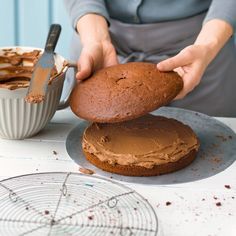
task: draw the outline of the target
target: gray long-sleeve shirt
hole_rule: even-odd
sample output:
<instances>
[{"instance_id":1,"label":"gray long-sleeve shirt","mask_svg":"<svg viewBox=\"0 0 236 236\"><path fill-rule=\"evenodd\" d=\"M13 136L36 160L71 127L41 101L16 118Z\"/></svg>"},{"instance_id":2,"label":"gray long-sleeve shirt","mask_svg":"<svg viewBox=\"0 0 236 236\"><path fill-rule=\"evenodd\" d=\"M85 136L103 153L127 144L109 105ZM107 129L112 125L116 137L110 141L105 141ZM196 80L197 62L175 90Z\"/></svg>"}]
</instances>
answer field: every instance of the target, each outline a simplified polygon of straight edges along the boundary
<instances>
[{"instance_id":1,"label":"gray long-sleeve shirt","mask_svg":"<svg viewBox=\"0 0 236 236\"><path fill-rule=\"evenodd\" d=\"M236 27L236 0L64 0L66 6L68 10L73 27L75 28L79 18L88 13L95 13L104 16L109 22L109 18L116 19L126 23L140 24L147 23L152 23L176 20L186 18L205 12L207 12L204 22L208 21L212 19L221 19L231 24L235 31Z\"/></svg>"}]
</instances>

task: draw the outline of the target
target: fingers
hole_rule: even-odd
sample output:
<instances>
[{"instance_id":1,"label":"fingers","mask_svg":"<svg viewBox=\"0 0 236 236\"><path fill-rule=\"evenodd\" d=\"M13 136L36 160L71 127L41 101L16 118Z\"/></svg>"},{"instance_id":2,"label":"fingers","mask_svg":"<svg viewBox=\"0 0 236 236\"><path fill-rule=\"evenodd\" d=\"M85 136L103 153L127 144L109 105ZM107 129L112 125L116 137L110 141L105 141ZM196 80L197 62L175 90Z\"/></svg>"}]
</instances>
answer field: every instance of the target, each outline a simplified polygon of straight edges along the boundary
<instances>
[{"instance_id":1,"label":"fingers","mask_svg":"<svg viewBox=\"0 0 236 236\"><path fill-rule=\"evenodd\" d=\"M185 72L183 76L182 77L184 84L184 86L180 93L178 94L174 100L182 99L183 98L197 86L200 82L203 73L202 66L201 68L200 64L195 64L190 67L184 68L183 69Z\"/></svg>"},{"instance_id":2,"label":"fingers","mask_svg":"<svg viewBox=\"0 0 236 236\"><path fill-rule=\"evenodd\" d=\"M178 54L175 56L165 60L157 64L157 68L161 71L171 71L179 67L181 67L187 65L192 62L192 52L191 48L187 47Z\"/></svg>"},{"instance_id":3,"label":"fingers","mask_svg":"<svg viewBox=\"0 0 236 236\"><path fill-rule=\"evenodd\" d=\"M113 65L118 64L118 60L116 54L116 52L112 44L109 42L110 43L98 44L98 43L84 47L82 50L78 63L79 72L75 75L78 80L82 80L88 78L95 71L104 67L112 66Z\"/></svg>"},{"instance_id":4,"label":"fingers","mask_svg":"<svg viewBox=\"0 0 236 236\"><path fill-rule=\"evenodd\" d=\"M182 77L184 76L185 72L183 68L181 67L177 67L179 68L176 68L172 71L176 71L174 72L178 73L179 76Z\"/></svg>"},{"instance_id":5,"label":"fingers","mask_svg":"<svg viewBox=\"0 0 236 236\"><path fill-rule=\"evenodd\" d=\"M76 75L76 79L81 80L88 78L91 74L93 70L93 66L94 66L93 60L91 56L87 54L82 52L80 58L78 62L78 71Z\"/></svg>"},{"instance_id":6,"label":"fingers","mask_svg":"<svg viewBox=\"0 0 236 236\"><path fill-rule=\"evenodd\" d=\"M157 68L161 71L170 71L174 70L176 72L182 77L184 84L184 86L182 90L177 96L175 99L180 99L184 97L196 87L200 82L202 76L206 68L207 64L205 61L205 53L198 46L194 45L190 45L182 50L180 53L175 56L161 62L157 64Z\"/></svg>"},{"instance_id":7,"label":"fingers","mask_svg":"<svg viewBox=\"0 0 236 236\"><path fill-rule=\"evenodd\" d=\"M107 56L104 61L104 67L106 67L118 64L118 60L115 50L114 51L110 51L112 52L108 55Z\"/></svg>"}]
</instances>

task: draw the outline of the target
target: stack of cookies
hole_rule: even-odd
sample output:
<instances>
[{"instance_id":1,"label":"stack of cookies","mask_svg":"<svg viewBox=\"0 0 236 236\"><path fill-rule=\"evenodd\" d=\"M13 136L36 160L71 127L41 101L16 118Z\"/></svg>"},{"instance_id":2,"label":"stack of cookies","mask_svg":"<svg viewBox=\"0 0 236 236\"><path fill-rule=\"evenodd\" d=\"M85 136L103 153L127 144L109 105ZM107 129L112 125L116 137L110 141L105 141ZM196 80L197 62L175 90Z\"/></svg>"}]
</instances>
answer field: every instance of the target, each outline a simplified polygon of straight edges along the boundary
<instances>
[{"instance_id":1,"label":"stack of cookies","mask_svg":"<svg viewBox=\"0 0 236 236\"><path fill-rule=\"evenodd\" d=\"M176 120L159 116L155 116L148 113L171 102L181 90L183 87L183 82L176 72L159 72L155 64L139 62L133 62L109 67L98 71L88 79L82 82L78 82L72 93L70 103L72 111L78 116L93 123L84 131L82 146L86 159L99 168L114 173L131 176L151 176L163 174L176 171L188 165L195 159L199 146L199 141L197 137L190 127Z\"/></svg>"}]
</instances>

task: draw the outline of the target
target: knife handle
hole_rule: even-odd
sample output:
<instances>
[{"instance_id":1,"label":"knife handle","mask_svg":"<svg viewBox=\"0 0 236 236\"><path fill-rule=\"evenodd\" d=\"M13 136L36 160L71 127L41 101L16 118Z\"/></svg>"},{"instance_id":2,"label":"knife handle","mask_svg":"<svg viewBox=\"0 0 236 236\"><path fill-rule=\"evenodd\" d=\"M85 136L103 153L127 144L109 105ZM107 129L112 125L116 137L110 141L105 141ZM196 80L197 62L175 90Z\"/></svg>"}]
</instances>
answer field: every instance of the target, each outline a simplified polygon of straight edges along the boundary
<instances>
[{"instance_id":1,"label":"knife handle","mask_svg":"<svg viewBox=\"0 0 236 236\"><path fill-rule=\"evenodd\" d=\"M58 24L52 24L50 27L50 28L47 39L45 47L45 51L50 52L54 52L55 48L61 32L61 26Z\"/></svg>"}]
</instances>

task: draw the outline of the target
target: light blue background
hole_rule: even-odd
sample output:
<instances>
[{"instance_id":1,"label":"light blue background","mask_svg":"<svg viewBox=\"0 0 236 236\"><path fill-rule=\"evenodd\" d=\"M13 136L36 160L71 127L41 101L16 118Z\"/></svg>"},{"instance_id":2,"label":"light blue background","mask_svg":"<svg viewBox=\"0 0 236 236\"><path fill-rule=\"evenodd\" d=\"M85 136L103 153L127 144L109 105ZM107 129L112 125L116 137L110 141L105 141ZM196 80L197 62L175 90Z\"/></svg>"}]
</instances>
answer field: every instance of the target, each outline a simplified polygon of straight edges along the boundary
<instances>
[{"instance_id":1,"label":"light blue background","mask_svg":"<svg viewBox=\"0 0 236 236\"><path fill-rule=\"evenodd\" d=\"M55 51L63 56L67 58L69 57L69 49L72 32L73 30L70 24L68 16L65 9L63 0L0 0L0 47L5 46L33 46L43 48L46 40L48 31L51 23L59 23L62 27L62 31Z\"/></svg>"},{"instance_id":2,"label":"light blue background","mask_svg":"<svg viewBox=\"0 0 236 236\"><path fill-rule=\"evenodd\" d=\"M5 46L33 46L43 48L46 40L49 27L51 23L59 23L62 27L62 32L58 44L56 48L56 52L60 54L66 58L69 58L69 50L72 32L73 30L69 21L69 18L67 14L65 9L63 0L0 0L0 47Z\"/></svg>"}]
</instances>

